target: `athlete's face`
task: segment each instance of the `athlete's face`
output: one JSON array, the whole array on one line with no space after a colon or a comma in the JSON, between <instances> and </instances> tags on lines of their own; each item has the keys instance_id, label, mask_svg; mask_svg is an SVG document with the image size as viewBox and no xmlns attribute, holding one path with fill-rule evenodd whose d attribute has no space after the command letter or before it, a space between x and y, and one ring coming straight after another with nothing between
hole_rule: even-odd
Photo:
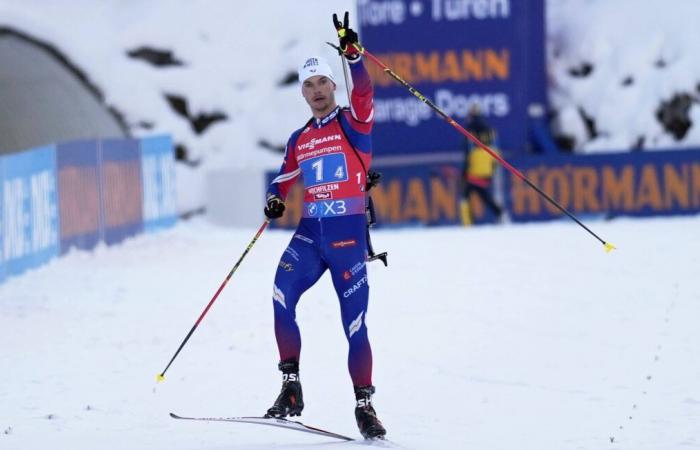
<instances>
[{"instance_id":1,"label":"athlete's face","mask_svg":"<svg viewBox=\"0 0 700 450\"><path fill-rule=\"evenodd\" d=\"M336 106L334 95L336 87L334 83L328 77L321 75L316 75L309 78L302 83L302 93L307 103L310 107L314 116L318 118L325 116L333 110Z\"/></svg>"}]
</instances>

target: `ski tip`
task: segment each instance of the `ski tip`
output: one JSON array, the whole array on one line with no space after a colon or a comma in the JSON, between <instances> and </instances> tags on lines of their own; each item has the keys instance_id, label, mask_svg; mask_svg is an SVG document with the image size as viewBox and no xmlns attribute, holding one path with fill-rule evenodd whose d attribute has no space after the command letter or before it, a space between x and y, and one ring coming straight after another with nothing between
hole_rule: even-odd
<instances>
[{"instance_id":1,"label":"ski tip","mask_svg":"<svg viewBox=\"0 0 700 450\"><path fill-rule=\"evenodd\" d=\"M606 242L604 245L604 246L606 253L609 253L616 249L616 248L613 244Z\"/></svg>"},{"instance_id":2,"label":"ski tip","mask_svg":"<svg viewBox=\"0 0 700 450\"><path fill-rule=\"evenodd\" d=\"M165 380L165 378L164 374L160 373L156 375L156 381L159 383Z\"/></svg>"},{"instance_id":3,"label":"ski tip","mask_svg":"<svg viewBox=\"0 0 700 450\"><path fill-rule=\"evenodd\" d=\"M171 412L169 414L170 417L175 418L179 418L181 417Z\"/></svg>"}]
</instances>

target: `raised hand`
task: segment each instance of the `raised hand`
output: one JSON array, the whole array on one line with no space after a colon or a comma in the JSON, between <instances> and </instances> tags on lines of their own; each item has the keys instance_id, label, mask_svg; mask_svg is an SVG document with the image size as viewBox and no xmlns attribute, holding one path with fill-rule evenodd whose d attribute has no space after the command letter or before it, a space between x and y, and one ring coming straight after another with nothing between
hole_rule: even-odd
<instances>
[{"instance_id":1,"label":"raised hand","mask_svg":"<svg viewBox=\"0 0 700 450\"><path fill-rule=\"evenodd\" d=\"M338 20L337 14L333 14L333 23L338 35L340 51L349 59L356 59L364 51L363 47L359 44L358 35L353 29L349 28L349 12L346 11L344 15L344 19L342 23Z\"/></svg>"}]
</instances>

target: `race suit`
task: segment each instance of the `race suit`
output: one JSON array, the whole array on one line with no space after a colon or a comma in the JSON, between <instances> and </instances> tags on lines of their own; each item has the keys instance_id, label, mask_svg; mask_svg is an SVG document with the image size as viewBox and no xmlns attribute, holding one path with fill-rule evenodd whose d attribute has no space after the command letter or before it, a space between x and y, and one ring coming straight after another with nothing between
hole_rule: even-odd
<instances>
[{"instance_id":1,"label":"race suit","mask_svg":"<svg viewBox=\"0 0 700 450\"><path fill-rule=\"evenodd\" d=\"M284 161L278 175L272 182L267 195L276 195L284 200L298 176L302 177L304 185L303 214L297 229L279 262L273 288L273 301L276 339L281 360L299 360L301 345L300 333L295 318L295 309L301 295L319 280L322 274L329 269L340 304L342 322L349 344L348 367L354 386L371 386L372 355L367 333L366 320L369 289L366 266L367 258L367 220L365 215L367 171L370 164L372 147L370 134L373 122L373 89L367 70L359 59L349 65L353 83L350 109L337 107L325 117L312 119L302 128L294 132L287 143Z\"/></svg>"}]
</instances>

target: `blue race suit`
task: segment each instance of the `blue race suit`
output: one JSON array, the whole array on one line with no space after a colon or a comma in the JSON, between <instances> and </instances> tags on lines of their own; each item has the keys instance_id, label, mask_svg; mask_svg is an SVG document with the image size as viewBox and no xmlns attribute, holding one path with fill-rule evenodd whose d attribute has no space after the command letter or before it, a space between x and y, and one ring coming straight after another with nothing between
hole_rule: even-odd
<instances>
[{"instance_id":1,"label":"blue race suit","mask_svg":"<svg viewBox=\"0 0 700 450\"><path fill-rule=\"evenodd\" d=\"M366 266L367 259L366 178L371 159L371 130L373 122L373 89L363 61L359 58L350 64L353 87L350 108L336 108L324 118L314 118L302 128L294 132L287 143L285 158L279 173L268 188L268 195L276 195L284 199L297 177L301 175L304 183L304 212L297 229L280 260L273 287L273 301L276 337L281 360L299 360L301 345L300 333L295 318L295 309L301 295L318 281L322 274L329 269L340 304L342 322L349 344L348 367L354 386L371 385L372 355L367 333L366 319L369 289Z\"/></svg>"}]
</instances>

